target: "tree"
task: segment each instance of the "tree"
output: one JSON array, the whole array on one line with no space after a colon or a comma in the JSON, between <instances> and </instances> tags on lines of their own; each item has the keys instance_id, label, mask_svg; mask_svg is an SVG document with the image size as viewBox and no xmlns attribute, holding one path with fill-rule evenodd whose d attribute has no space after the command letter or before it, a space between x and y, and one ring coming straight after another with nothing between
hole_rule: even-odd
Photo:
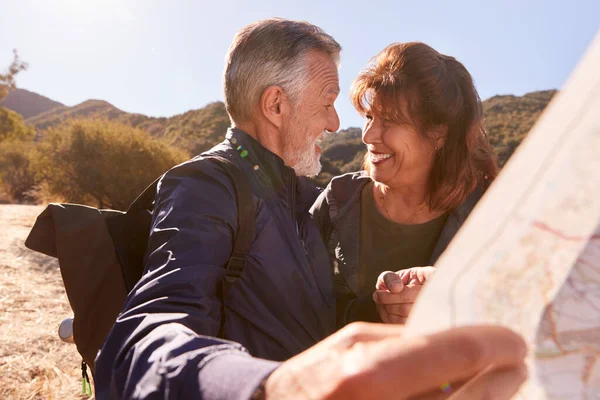
<instances>
[{"instance_id":1,"label":"tree","mask_svg":"<svg viewBox=\"0 0 600 400\"><path fill-rule=\"evenodd\" d=\"M35 134L33 129L25 125L24 121L22 116L4 107L0 107L0 143L6 139L27 140L33 139ZM25 62L21 61L16 50L13 50L14 58L6 73L0 75L0 100L6 96L8 92L16 87L15 76L21 71L26 70L28 66Z\"/></svg>"},{"instance_id":2,"label":"tree","mask_svg":"<svg viewBox=\"0 0 600 400\"><path fill-rule=\"evenodd\" d=\"M35 135L34 129L30 126L26 125L22 116L4 107L0 107L0 143L6 140L32 140Z\"/></svg>"},{"instance_id":3,"label":"tree","mask_svg":"<svg viewBox=\"0 0 600 400\"><path fill-rule=\"evenodd\" d=\"M32 190L36 184L34 175L30 167L35 153L33 141L10 141L8 140L0 143L0 185L3 190L12 200L20 203L34 201Z\"/></svg>"},{"instance_id":4,"label":"tree","mask_svg":"<svg viewBox=\"0 0 600 400\"><path fill-rule=\"evenodd\" d=\"M7 96L9 91L16 88L15 76L20 72L25 70L28 68L28 64L22 61L19 57L16 48L13 51L13 60L5 74L0 74L0 100Z\"/></svg>"},{"instance_id":5,"label":"tree","mask_svg":"<svg viewBox=\"0 0 600 400\"><path fill-rule=\"evenodd\" d=\"M39 180L45 182L50 193L72 202L87 204L124 210L147 185L170 168L188 158L187 154L170 146L162 140L151 137L147 132L124 124L99 120L74 120L50 129L39 144L39 152L34 166Z\"/></svg>"}]
</instances>

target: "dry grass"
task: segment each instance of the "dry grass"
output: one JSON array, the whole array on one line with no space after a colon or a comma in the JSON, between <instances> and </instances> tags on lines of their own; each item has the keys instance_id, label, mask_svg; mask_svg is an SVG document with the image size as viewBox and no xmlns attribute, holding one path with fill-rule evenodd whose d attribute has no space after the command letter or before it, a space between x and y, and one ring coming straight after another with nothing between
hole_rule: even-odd
<instances>
[{"instance_id":1,"label":"dry grass","mask_svg":"<svg viewBox=\"0 0 600 400\"><path fill-rule=\"evenodd\" d=\"M66 399L87 398L81 395L81 381L80 358L74 345L64 343L59 340L57 334L58 325L63 319L72 315L63 286L58 265L55 259L33 252L25 248L23 243L38 214L44 209L40 206L14 205L0 205L0 399Z\"/></svg>"}]
</instances>

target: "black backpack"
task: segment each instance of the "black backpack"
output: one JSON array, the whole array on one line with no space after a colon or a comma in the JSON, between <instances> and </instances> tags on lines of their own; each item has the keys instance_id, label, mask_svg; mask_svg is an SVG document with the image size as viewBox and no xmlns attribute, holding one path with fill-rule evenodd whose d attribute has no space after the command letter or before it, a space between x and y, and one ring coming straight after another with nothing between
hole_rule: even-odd
<instances>
[{"instance_id":1,"label":"black backpack","mask_svg":"<svg viewBox=\"0 0 600 400\"><path fill-rule=\"evenodd\" d=\"M96 355L122 308L127 295L142 276L152 217L153 203L156 195L157 179L140 194L126 212L96 208L74 204L50 204L38 217L25 242L27 248L57 258L68 299L74 314L73 323L73 336L78 351L82 357L82 377L87 380L86 364L93 368ZM252 193L247 179L239 168L226 158L215 156L206 156L202 162L215 162L221 167L234 184L238 214L238 227L227 269L225 280L232 283L242 275L255 231L255 211Z\"/></svg>"}]
</instances>

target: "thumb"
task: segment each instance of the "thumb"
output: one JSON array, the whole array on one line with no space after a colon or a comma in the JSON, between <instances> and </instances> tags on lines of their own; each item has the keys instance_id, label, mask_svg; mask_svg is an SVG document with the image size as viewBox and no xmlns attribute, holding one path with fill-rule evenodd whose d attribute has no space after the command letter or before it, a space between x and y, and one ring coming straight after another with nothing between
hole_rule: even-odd
<instances>
[{"instance_id":1,"label":"thumb","mask_svg":"<svg viewBox=\"0 0 600 400\"><path fill-rule=\"evenodd\" d=\"M390 293L399 293L403 290L404 284L401 279L396 273L389 271L385 271L379 275L377 282L376 289L381 290L387 289Z\"/></svg>"}]
</instances>

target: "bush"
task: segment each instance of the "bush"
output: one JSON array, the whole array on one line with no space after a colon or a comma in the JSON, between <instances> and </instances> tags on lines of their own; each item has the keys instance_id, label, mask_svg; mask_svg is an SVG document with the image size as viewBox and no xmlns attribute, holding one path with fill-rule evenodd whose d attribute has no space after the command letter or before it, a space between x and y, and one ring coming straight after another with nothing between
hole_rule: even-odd
<instances>
[{"instance_id":1,"label":"bush","mask_svg":"<svg viewBox=\"0 0 600 400\"><path fill-rule=\"evenodd\" d=\"M164 141L151 137L147 132L122 124L100 120L76 120L67 122L49 130L44 137L39 146L40 151L34 167L39 180L45 182L46 190L52 195L60 196L71 202L124 210L147 185L170 168L188 158L187 154L168 145Z\"/></svg>"},{"instance_id":2,"label":"bush","mask_svg":"<svg viewBox=\"0 0 600 400\"><path fill-rule=\"evenodd\" d=\"M25 202L33 202L35 200L30 192L35 187L35 177L31 170L31 162L35 155L34 143L30 141L14 141L6 140L0 143L0 181L3 190L12 200L20 203Z\"/></svg>"},{"instance_id":3,"label":"bush","mask_svg":"<svg viewBox=\"0 0 600 400\"><path fill-rule=\"evenodd\" d=\"M32 127L26 125L22 116L4 107L0 107L0 192L4 192L9 199L16 202L30 202L34 200L28 193L33 187L35 183L33 174L30 169L30 166L34 151L34 145L33 141L35 133Z\"/></svg>"},{"instance_id":4,"label":"bush","mask_svg":"<svg viewBox=\"0 0 600 400\"><path fill-rule=\"evenodd\" d=\"M4 107L0 107L0 142L7 140L32 140L35 134L33 128L25 124L22 116Z\"/></svg>"}]
</instances>

